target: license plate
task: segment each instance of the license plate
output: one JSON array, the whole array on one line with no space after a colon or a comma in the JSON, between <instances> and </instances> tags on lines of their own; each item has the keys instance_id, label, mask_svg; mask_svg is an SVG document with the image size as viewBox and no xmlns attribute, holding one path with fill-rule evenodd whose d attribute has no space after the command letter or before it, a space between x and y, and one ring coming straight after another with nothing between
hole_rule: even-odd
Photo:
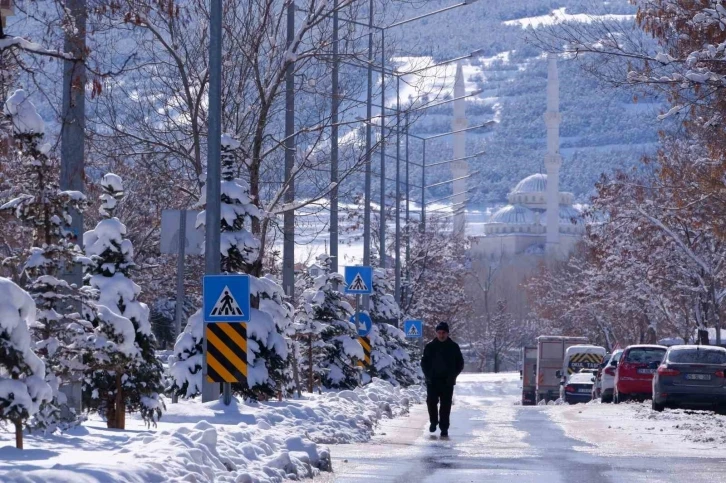
<instances>
[{"instance_id":1,"label":"license plate","mask_svg":"<svg viewBox=\"0 0 726 483\"><path fill-rule=\"evenodd\" d=\"M582 388L577 390L579 391L577 392L582 393L591 393L591 390L586 388Z\"/></svg>"},{"instance_id":2,"label":"license plate","mask_svg":"<svg viewBox=\"0 0 726 483\"><path fill-rule=\"evenodd\" d=\"M639 374L653 374L657 371L655 369L651 369L646 368L642 369L638 369L637 372Z\"/></svg>"},{"instance_id":3,"label":"license plate","mask_svg":"<svg viewBox=\"0 0 726 483\"><path fill-rule=\"evenodd\" d=\"M709 374L686 374L685 378L689 380L693 380L706 381L711 380L712 376Z\"/></svg>"}]
</instances>

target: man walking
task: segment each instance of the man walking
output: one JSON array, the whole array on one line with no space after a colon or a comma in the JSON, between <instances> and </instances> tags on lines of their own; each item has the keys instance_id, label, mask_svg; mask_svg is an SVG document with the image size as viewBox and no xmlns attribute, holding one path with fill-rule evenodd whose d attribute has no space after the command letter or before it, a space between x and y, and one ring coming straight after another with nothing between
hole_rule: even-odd
<instances>
[{"instance_id":1,"label":"man walking","mask_svg":"<svg viewBox=\"0 0 726 483\"><path fill-rule=\"evenodd\" d=\"M425 346L424 352L421 362L421 366L425 376L427 388L427 403L430 420L430 432L435 432L438 424L440 428L442 437L447 437L450 423L450 415L454 388L457 376L461 373L464 367L464 360L459 346L449 336L449 328L447 323L441 322L436 327L436 337ZM440 408L436 407L440 404Z\"/></svg>"}]
</instances>

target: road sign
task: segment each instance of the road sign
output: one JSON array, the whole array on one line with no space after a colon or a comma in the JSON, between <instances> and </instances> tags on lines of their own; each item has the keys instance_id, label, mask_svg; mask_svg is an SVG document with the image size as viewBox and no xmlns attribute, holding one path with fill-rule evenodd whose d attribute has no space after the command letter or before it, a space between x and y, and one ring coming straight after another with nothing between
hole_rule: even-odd
<instances>
[{"instance_id":1,"label":"road sign","mask_svg":"<svg viewBox=\"0 0 726 483\"><path fill-rule=\"evenodd\" d=\"M419 338L423 337L423 322L420 320L406 320L404 323L404 328L405 336L409 338Z\"/></svg>"},{"instance_id":2,"label":"road sign","mask_svg":"<svg viewBox=\"0 0 726 483\"><path fill-rule=\"evenodd\" d=\"M160 251L164 254L177 254L179 247L180 225L180 218L181 214L180 210L162 210L162 221L160 233ZM186 210L185 237L185 253L188 255L202 255L205 241L205 235L203 226L196 227L196 222L199 211L190 210Z\"/></svg>"},{"instance_id":3,"label":"road sign","mask_svg":"<svg viewBox=\"0 0 726 483\"><path fill-rule=\"evenodd\" d=\"M207 351L206 355L207 377L208 382L247 383L247 323L239 323L215 322L205 324L205 335L207 339Z\"/></svg>"},{"instance_id":4,"label":"road sign","mask_svg":"<svg viewBox=\"0 0 726 483\"><path fill-rule=\"evenodd\" d=\"M368 295L373 293L372 271L372 267L368 266L349 266L345 268L345 276L346 284L345 293L349 294Z\"/></svg>"},{"instance_id":5,"label":"road sign","mask_svg":"<svg viewBox=\"0 0 726 483\"><path fill-rule=\"evenodd\" d=\"M354 324L356 324L356 328L358 333L358 336L363 337L368 336L372 328L372 320L368 314L364 313L358 313L350 316L350 321ZM356 317L358 317L358 322L356 322Z\"/></svg>"},{"instance_id":6,"label":"road sign","mask_svg":"<svg viewBox=\"0 0 726 483\"><path fill-rule=\"evenodd\" d=\"M359 337L358 340L364 350L364 361L358 361L358 366L371 366L371 351L372 347L371 343L370 338L366 337Z\"/></svg>"},{"instance_id":7,"label":"road sign","mask_svg":"<svg viewBox=\"0 0 726 483\"><path fill-rule=\"evenodd\" d=\"M250 320L251 309L250 304L250 283L248 275L210 275L204 277L203 292L203 313L205 322L246 322Z\"/></svg>"}]
</instances>

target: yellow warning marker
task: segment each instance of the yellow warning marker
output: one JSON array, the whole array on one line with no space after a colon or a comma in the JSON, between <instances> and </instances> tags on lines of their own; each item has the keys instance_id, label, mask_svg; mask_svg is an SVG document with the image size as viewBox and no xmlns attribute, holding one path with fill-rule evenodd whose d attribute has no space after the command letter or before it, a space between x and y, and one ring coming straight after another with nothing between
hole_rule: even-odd
<instances>
[{"instance_id":1,"label":"yellow warning marker","mask_svg":"<svg viewBox=\"0 0 726 483\"><path fill-rule=\"evenodd\" d=\"M205 332L207 343L207 378L208 382L247 383L247 323L229 322L206 323Z\"/></svg>"},{"instance_id":2,"label":"yellow warning marker","mask_svg":"<svg viewBox=\"0 0 726 483\"><path fill-rule=\"evenodd\" d=\"M360 337L359 335L358 340L364 350L364 361L358 361L358 365L367 367L371 365L371 342L369 337Z\"/></svg>"}]
</instances>

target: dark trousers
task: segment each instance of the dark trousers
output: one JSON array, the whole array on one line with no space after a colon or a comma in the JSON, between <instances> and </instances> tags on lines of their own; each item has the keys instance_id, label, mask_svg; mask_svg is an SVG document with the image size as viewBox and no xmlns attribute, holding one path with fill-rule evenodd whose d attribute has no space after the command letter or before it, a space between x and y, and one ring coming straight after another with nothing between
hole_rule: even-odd
<instances>
[{"instance_id":1,"label":"dark trousers","mask_svg":"<svg viewBox=\"0 0 726 483\"><path fill-rule=\"evenodd\" d=\"M441 430L448 430L450 423L450 416L454 389L454 385L438 384L427 384L427 404L430 421L432 425L438 424Z\"/></svg>"}]
</instances>

